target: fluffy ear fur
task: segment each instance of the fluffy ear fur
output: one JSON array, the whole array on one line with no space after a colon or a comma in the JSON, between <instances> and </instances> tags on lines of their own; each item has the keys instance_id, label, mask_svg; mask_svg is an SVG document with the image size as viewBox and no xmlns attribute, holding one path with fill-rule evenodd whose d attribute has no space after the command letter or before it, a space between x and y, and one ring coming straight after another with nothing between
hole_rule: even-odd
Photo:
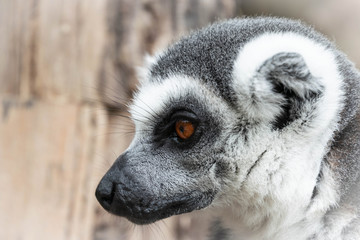
<instances>
[{"instance_id":1,"label":"fluffy ear fur","mask_svg":"<svg viewBox=\"0 0 360 240\"><path fill-rule=\"evenodd\" d=\"M234 79L235 82L242 82L241 88L234 88L238 91L242 110L247 113L248 117L254 121L269 122L273 122L276 128L283 128L291 121L296 119L301 107L304 102L316 99L320 96L323 90L323 86L315 78L311 73L303 58L300 54L293 52L281 52L276 54L264 61L248 80L246 85L242 79Z\"/></svg>"},{"instance_id":2,"label":"fluffy ear fur","mask_svg":"<svg viewBox=\"0 0 360 240\"><path fill-rule=\"evenodd\" d=\"M323 91L323 87L312 75L303 58L300 54L291 52L289 53L285 52L276 54L272 57L264 62L257 72L261 76L272 83L274 91L278 93L289 95L289 93L294 96L298 97L302 100L311 99L318 95Z\"/></svg>"},{"instance_id":3,"label":"fluffy ear fur","mask_svg":"<svg viewBox=\"0 0 360 240\"><path fill-rule=\"evenodd\" d=\"M152 56L148 54L146 54L143 61L143 65L141 67L137 67L136 69L137 75L138 80L139 78L140 85L144 85L145 84L149 81L150 69L152 65L156 62L156 56Z\"/></svg>"}]
</instances>

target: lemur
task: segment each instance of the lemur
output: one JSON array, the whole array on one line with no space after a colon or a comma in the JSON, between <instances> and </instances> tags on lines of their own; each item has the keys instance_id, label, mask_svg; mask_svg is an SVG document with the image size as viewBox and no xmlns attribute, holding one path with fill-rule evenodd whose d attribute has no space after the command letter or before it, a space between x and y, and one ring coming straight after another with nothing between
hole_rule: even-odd
<instances>
[{"instance_id":1,"label":"lemur","mask_svg":"<svg viewBox=\"0 0 360 240\"><path fill-rule=\"evenodd\" d=\"M149 59L139 74L141 83L130 108L136 131L134 138L126 151L119 156L97 186L96 196L103 208L109 212L126 218L136 224L149 224L171 216L200 210L212 212L227 234L221 239L312 240L360 240L360 73L342 52L321 34L299 21L270 17L258 17L222 21L193 32Z\"/></svg>"}]
</instances>

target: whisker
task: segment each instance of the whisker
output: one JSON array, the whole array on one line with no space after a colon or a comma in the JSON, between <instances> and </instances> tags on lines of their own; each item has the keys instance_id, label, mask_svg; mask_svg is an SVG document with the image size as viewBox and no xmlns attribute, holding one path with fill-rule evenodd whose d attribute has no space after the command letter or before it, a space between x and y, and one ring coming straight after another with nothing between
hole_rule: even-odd
<instances>
[{"instance_id":1,"label":"whisker","mask_svg":"<svg viewBox=\"0 0 360 240\"><path fill-rule=\"evenodd\" d=\"M149 110L148 110L144 108L141 108L148 113L154 118L160 118L160 116L146 103L141 99L138 99L141 103L145 105ZM139 105L138 107L140 107Z\"/></svg>"}]
</instances>

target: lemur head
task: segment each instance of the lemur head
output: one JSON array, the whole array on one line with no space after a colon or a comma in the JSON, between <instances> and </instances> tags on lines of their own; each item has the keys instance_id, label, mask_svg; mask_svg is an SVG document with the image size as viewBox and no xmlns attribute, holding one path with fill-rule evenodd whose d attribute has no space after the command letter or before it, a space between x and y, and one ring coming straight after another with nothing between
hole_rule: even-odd
<instances>
[{"instance_id":1,"label":"lemur head","mask_svg":"<svg viewBox=\"0 0 360 240\"><path fill-rule=\"evenodd\" d=\"M251 210L253 215L270 210L272 206L289 206L293 204L295 209L302 209L311 201L327 145L337 127L338 117L342 107L342 93L341 78L332 45L319 34L298 22L283 19L267 18L230 20L212 25L184 38L150 60L142 74L141 84L130 109L136 128L136 134L130 146L116 161L100 182L96 192L97 199L107 211L126 218L137 224L148 224L167 217L205 208L218 208L235 205L240 216ZM335 195L329 195L329 202L334 201ZM266 205L267 210L261 208Z\"/></svg>"}]
</instances>

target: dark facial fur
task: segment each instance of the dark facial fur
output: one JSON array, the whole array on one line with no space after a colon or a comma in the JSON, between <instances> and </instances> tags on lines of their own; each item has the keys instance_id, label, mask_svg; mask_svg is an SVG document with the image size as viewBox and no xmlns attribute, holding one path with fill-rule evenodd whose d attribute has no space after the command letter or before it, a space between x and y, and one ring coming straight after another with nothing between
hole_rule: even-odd
<instances>
[{"instance_id":1,"label":"dark facial fur","mask_svg":"<svg viewBox=\"0 0 360 240\"><path fill-rule=\"evenodd\" d=\"M136 142L135 146L120 156L101 181L97 190L96 195L102 206L107 210L117 215L126 217L131 221L138 224L147 224L174 215L193 211L208 206L212 201L217 190L209 176L209 170L217 160L213 158L214 147L212 139L216 139L219 131L217 122L207 113L205 108L190 97L181 100L164 109L169 110L158 115L154 120L154 128L148 130L152 133ZM196 124L196 131L190 139L184 140L177 138L174 128L174 122L178 119L188 119ZM205 147L213 150L206 152L202 151Z\"/></svg>"}]
</instances>

